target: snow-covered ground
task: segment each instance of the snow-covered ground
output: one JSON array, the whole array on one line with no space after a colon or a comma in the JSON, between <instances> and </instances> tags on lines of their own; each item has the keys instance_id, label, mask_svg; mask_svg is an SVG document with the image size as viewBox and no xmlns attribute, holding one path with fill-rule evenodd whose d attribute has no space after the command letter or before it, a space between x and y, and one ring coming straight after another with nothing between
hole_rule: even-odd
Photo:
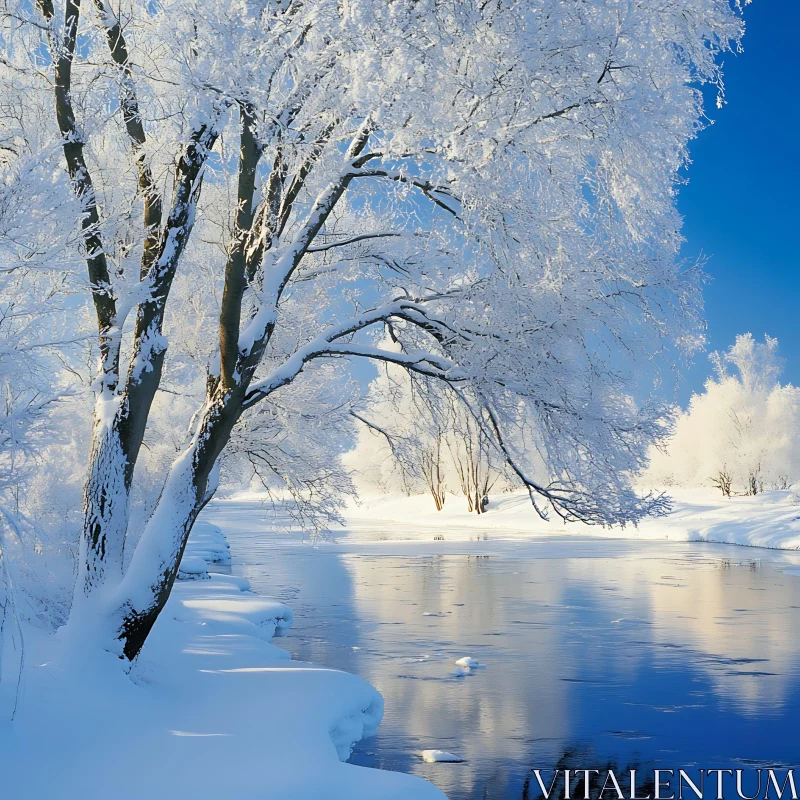
<instances>
[{"instance_id":1,"label":"snow-covered ground","mask_svg":"<svg viewBox=\"0 0 800 800\"><path fill-rule=\"evenodd\" d=\"M348 508L346 530L335 532L336 540L344 542L405 539L423 541L467 542L486 536L492 540L522 540L545 536L577 535L620 538L715 542L785 549L800 549L800 504L790 491L768 491L757 496L724 498L716 489L669 489L674 502L672 513L662 518L645 520L638 526L605 528L577 523L564 524L554 515L549 522L541 520L534 511L526 492L492 496L487 514L468 513L464 498L448 495L443 511L437 512L430 496L366 497ZM235 498L245 500L246 495Z\"/></svg>"},{"instance_id":2,"label":"snow-covered ground","mask_svg":"<svg viewBox=\"0 0 800 800\"><path fill-rule=\"evenodd\" d=\"M226 545L214 525L198 524L186 557L195 580L179 580L130 678L111 654L84 659L67 652L57 636L26 630L26 665L14 722L0 721L0 770L3 796L17 800L113 800L185 798L210 800L356 798L441 799L443 793L417 777L344 764L353 743L374 731L383 716L383 700L377 691L357 676L288 660L288 653L270 643L272 636L292 623L292 612L282 604L251 593L245 580L227 575L205 575L196 561L226 560ZM3 686L6 701L14 686Z\"/></svg>"}]
</instances>

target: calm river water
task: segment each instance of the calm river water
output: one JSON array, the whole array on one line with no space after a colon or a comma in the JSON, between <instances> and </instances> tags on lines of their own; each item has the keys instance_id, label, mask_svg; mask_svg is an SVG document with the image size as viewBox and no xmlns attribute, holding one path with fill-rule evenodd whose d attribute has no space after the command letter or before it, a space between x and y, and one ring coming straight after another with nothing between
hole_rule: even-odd
<instances>
[{"instance_id":1,"label":"calm river water","mask_svg":"<svg viewBox=\"0 0 800 800\"><path fill-rule=\"evenodd\" d=\"M234 573L248 577L255 592L281 599L292 607L297 620L290 634L277 642L297 659L356 673L372 683L385 697L386 713L377 735L358 744L352 763L415 773L437 784L453 800L537 797L539 791L525 788L532 768L623 766L692 767L800 766L800 573L797 555L726 546L609 540L544 541L523 547L521 558L485 543L485 554L403 555L333 546L280 545L243 528L230 534ZM459 764L424 764L419 751L434 748L451 751L465 760ZM453 662L466 655L486 665L462 676Z\"/></svg>"}]
</instances>

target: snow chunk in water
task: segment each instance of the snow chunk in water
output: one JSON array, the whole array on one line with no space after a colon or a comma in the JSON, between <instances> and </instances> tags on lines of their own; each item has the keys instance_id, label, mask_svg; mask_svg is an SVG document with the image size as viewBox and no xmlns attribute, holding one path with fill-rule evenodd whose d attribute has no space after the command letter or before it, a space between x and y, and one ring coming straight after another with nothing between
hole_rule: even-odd
<instances>
[{"instance_id":1,"label":"snow chunk in water","mask_svg":"<svg viewBox=\"0 0 800 800\"><path fill-rule=\"evenodd\" d=\"M456 666L467 668L481 668L486 666L478 662L478 660L472 657L466 656L455 661Z\"/></svg>"},{"instance_id":2,"label":"snow chunk in water","mask_svg":"<svg viewBox=\"0 0 800 800\"><path fill-rule=\"evenodd\" d=\"M464 762L462 758L446 751L433 749L422 751L422 757L425 762L430 763L444 762L445 763L459 763Z\"/></svg>"}]
</instances>

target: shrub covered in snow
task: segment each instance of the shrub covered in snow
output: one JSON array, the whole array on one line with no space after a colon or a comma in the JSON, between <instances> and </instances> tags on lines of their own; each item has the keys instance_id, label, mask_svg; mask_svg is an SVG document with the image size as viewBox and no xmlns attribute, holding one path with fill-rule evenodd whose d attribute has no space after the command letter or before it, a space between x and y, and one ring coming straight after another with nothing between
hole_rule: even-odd
<instances>
[{"instance_id":1,"label":"shrub covered in snow","mask_svg":"<svg viewBox=\"0 0 800 800\"><path fill-rule=\"evenodd\" d=\"M677 418L673 437L664 451L654 451L646 479L654 484L681 486L715 486L727 496L738 494L754 495L766 489L787 489L800 478L800 388L779 383L782 367L777 340L768 336L759 344L750 333L737 336L735 344L722 354L711 354L716 374L706 382L704 391L692 397L687 410Z\"/></svg>"}]
</instances>

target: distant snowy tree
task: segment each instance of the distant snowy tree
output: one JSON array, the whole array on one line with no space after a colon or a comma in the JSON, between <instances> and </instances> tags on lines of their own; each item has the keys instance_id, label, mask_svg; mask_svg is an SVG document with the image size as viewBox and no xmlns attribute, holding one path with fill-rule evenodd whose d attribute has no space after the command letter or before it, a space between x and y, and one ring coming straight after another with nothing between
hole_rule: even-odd
<instances>
[{"instance_id":1,"label":"distant snowy tree","mask_svg":"<svg viewBox=\"0 0 800 800\"><path fill-rule=\"evenodd\" d=\"M70 221L81 243L63 242L63 260L84 257L100 360L71 629L95 630L98 643L131 660L139 653L171 590L192 523L213 494L228 451L284 483L305 503L321 500L330 516L342 492L318 492L316 469L337 461L342 442L324 434L326 414L343 426L345 397L330 384L342 379L349 358L389 362L459 390L538 508L592 523L624 523L664 509L663 497L638 497L630 484L661 428L659 403L631 401L654 380L658 352L669 363L674 345L698 344L698 274L676 263L681 223L674 204L678 175L703 118L701 83L721 84L717 57L742 36L741 16L728 0L534 2L333 0L109 2L105 0L6 0L2 14L4 102L18 110L16 145L39 170L54 166L59 147L72 191L55 179L50 195L31 197L32 215ZM161 474L161 488L145 524L134 532L130 511L143 477L139 454L168 415L175 397L173 429L192 420L186 437L172 436L176 456ZM548 471L544 480L534 479L520 428L524 422ZM401 345L398 352L376 344L387 328Z\"/></svg>"},{"instance_id":2,"label":"distant snowy tree","mask_svg":"<svg viewBox=\"0 0 800 800\"><path fill-rule=\"evenodd\" d=\"M371 385L366 399L366 409L350 412L362 423L354 449L344 455L344 463L353 473L357 488L361 490L408 494L426 491L431 494L437 511L443 509L448 492L462 491L469 512L483 513L482 499L492 488L507 489L512 485L502 451L490 433L487 420L475 415L472 408L481 406L473 397L470 402L456 391L440 392L439 382L415 375L394 364L385 364ZM389 349L394 346L389 340L380 345Z\"/></svg>"},{"instance_id":3,"label":"distant snowy tree","mask_svg":"<svg viewBox=\"0 0 800 800\"><path fill-rule=\"evenodd\" d=\"M446 421L442 412L446 405L435 393L431 393L424 377L416 376L397 364L385 363L380 365L378 377L371 382L364 407L353 408L350 412L359 424L354 448L343 455L343 463L354 479L356 490L360 492L401 493L406 495L429 492L438 511L442 509L452 475L448 475L445 436ZM400 345L387 339L378 343L382 349L401 353Z\"/></svg>"},{"instance_id":4,"label":"distant snowy tree","mask_svg":"<svg viewBox=\"0 0 800 800\"><path fill-rule=\"evenodd\" d=\"M484 498L488 497L489 493L504 477L504 465L499 449L490 434L487 424L479 417L475 418L469 410L465 411L463 405L455 404L451 424L446 436L447 445L461 491L466 500L468 511L480 514L484 512Z\"/></svg>"},{"instance_id":5,"label":"distant snowy tree","mask_svg":"<svg viewBox=\"0 0 800 800\"><path fill-rule=\"evenodd\" d=\"M42 428L55 403L64 396L66 388L62 368L63 349L80 343L81 337L66 321L66 304L78 259L69 259L75 238L73 226L60 223L55 208L59 190L68 190L68 184L60 169L24 152L23 134L17 116L23 112L12 105L0 109L0 166L2 178L0 182L0 519L8 520L20 512L20 496L37 449L43 445Z\"/></svg>"},{"instance_id":6,"label":"distant snowy tree","mask_svg":"<svg viewBox=\"0 0 800 800\"><path fill-rule=\"evenodd\" d=\"M737 337L734 345L723 354L713 353L711 358L716 374L706 382L704 392L693 396L686 412L677 419L674 435L665 451L654 453L647 477L651 482L683 486L715 486L727 497L734 493L754 495L767 488L787 489L800 478L800 389L779 383L783 363L779 357L777 340L766 335L764 343L757 343L749 333Z\"/></svg>"}]
</instances>

